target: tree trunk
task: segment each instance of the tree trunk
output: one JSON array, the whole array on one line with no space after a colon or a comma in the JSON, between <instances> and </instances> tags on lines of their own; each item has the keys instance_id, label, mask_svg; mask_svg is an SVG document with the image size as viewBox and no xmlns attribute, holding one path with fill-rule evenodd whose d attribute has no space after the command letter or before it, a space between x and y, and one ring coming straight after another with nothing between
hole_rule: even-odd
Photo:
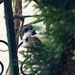
<instances>
[{"instance_id":1,"label":"tree trunk","mask_svg":"<svg viewBox=\"0 0 75 75\"><path fill-rule=\"evenodd\" d=\"M13 15L18 14L16 15L21 15L22 13L22 0L17 0L14 2ZM15 19L14 22L15 33L17 36L18 29L20 25L20 20L19 19ZM10 69L9 67L8 75L11 75ZM16 41L17 46L18 48L18 38Z\"/></svg>"},{"instance_id":2,"label":"tree trunk","mask_svg":"<svg viewBox=\"0 0 75 75\"><path fill-rule=\"evenodd\" d=\"M5 12L4 10L5 14L6 25L7 33L8 42L9 54L10 64L11 70L10 68L11 72L11 75L19 75L18 61L17 52L17 48L15 40L14 26L13 18L12 5L12 4L11 0L6 1L8 0L4 0L4 8ZM15 62L15 60L16 60L16 61ZM15 64L15 65L14 66L14 64Z\"/></svg>"}]
</instances>

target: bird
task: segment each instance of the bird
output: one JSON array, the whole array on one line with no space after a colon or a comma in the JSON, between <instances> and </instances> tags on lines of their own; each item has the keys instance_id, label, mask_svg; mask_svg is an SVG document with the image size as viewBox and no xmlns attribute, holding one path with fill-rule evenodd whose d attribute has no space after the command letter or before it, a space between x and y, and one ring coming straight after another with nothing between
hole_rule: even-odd
<instances>
[{"instance_id":1,"label":"bird","mask_svg":"<svg viewBox=\"0 0 75 75\"><path fill-rule=\"evenodd\" d=\"M22 30L20 34L20 37L22 41L19 45L18 47L22 44L24 44L24 46L30 46L28 47L33 46L35 50L35 51L31 52L33 53L37 55L38 55L37 51L36 51L36 47L39 47L41 43L41 40L37 37L33 35L36 35L37 33L34 27L35 26L29 25L25 25ZM22 63L20 68L21 72L23 75L27 75L27 74L23 72L23 67L24 63L30 58L28 58L26 59L22 62ZM30 57L33 55L34 54L30 54ZM31 50L31 49L30 48L30 50Z\"/></svg>"},{"instance_id":2,"label":"bird","mask_svg":"<svg viewBox=\"0 0 75 75\"><path fill-rule=\"evenodd\" d=\"M41 40L39 39L40 38L33 36L37 34L35 29L34 26L30 25L25 25L22 30L20 34L20 37L24 46L28 46L33 45L35 48L35 46L39 46L41 44Z\"/></svg>"}]
</instances>

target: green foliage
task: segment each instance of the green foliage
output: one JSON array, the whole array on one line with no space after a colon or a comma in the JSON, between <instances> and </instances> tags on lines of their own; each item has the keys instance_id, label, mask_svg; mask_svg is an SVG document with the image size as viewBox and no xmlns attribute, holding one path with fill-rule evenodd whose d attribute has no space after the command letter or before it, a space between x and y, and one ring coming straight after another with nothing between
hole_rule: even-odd
<instances>
[{"instance_id":1,"label":"green foliage","mask_svg":"<svg viewBox=\"0 0 75 75\"><path fill-rule=\"evenodd\" d=\"M29 57L31 53L32 56L29 58L30 59L23 64L26 64L24 68L27 69L31 68L30 69L30 74L28 75L36 75L34 74L43 75L50 75L51 73L54 74L59 75L58 74L58 73L59 66L56 65L58 65L60 64L61 58L61 54L62 52L61 47L57 47L61 50L60 51L57 49L52 47L56 47L58 45L54 44L53 45L51 44L55 42L50 43L49 41L45 41L47 42L43 42L42 45L41 45L38 47L30 46L32 47L27 47L27 51L22 51L20 52L23 56L25 58ZM58 67L54 67L56 66L57 66ZM57 74L56 73L57 71Z\"/></svg>"},{"instance_id":2,"label":"green foliage","mask_svg":"<svg viewBox=\"0 0 75 75\"><path fill-rule=\"evenodd\" d=\"M68 73L74 70L75 65L71 65L75 62L75 61L70 60L69 62L69 59L74 58L74 53L73 53L75 49L75 22L74 24L75 20L75 3L74 5L75 1L73 0L36 0L37 5L35 5L36 8L40 8L39 9L41 12L40 16L36 18L38 19L42 17L44 18L44 23L46 26L46 31L44 35L47 36L42 40L46 40L44 41L42 41L42 45L39 47L35 47L37 48L32 47L28 48L27 51L22 51L21 53L23 52L23 55L25 58L29 56L30 53L32 55L30 59L31 60L26 61L25 64L26 64L24 68L26 69L30 69L30 71L29 75L36 75L34 74L41 75L62 75L65 70L67 72L63 75L70 74ZM60 69L66 65L67 67L62 69ZM73 66L74 66L73 68L72 66Z\"/></svg>"}]
</instances>

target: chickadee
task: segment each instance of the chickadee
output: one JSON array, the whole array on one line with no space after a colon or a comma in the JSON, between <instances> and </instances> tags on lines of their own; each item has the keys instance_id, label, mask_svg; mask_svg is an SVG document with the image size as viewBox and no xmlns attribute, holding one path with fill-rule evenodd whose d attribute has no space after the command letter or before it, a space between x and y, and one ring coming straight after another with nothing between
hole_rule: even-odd
<instances>
[{"instance_id":1,"label":"chickadee","mask_svg":"<svg viewBox=\"0 0 75 75\"><path fill-rule=\"evenodd\" d=\"M41 43L41 41L36 37L33 35L37 34L34 27L31 25L27 25L24 27L23 28L20 34L20 37L22 41L19 45L18 47L20 47L21 44L25 45L23 46L28 46L33 45L33 46L35 49L37 45L38 47ZM21 66L21 71L23 75L27 75L22 71L23 63ZM23 61L24 63L27 59L28 61L28 58ZM35 52L33 53L37 54L39 53ZM35 43L35 41L36 41L36 42ZM37 42L39 43L36 43Z\"/></svg>"},{"instance_id":2,"label":"chickadee","mask_svg":"<svg viewBox=\"0 0 75 75\"><path fill-rule=\"evenodd\" d=\"M30 38L31 36L36 34L36 31L35 31L33 26L31 25L27 25L24 27L23 28L20 34L21 39L23 42L23 43L25 46L28 45L29 36Z\"/></svg>"}]
</instances>

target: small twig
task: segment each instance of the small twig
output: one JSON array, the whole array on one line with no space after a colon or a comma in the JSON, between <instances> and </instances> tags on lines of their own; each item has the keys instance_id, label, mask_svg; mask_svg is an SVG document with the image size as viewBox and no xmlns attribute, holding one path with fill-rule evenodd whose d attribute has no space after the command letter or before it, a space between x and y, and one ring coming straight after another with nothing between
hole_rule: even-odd
<instances>
[{"instance_id":1,"label":"small twig","mask_svg":"<svg viewBox=\"0 0 75 75\"><path fill-rule=\"evenodd\" d=\"M24 25L23 28L25 25L29 25L33 24L44 21L43 17L42 19L36 20L34 21Z\"/></svg>"},{"instance_id":2,"label":"small twig","mask_svg":"<svg viewBox=\"0 0 75 75\"><path fill-rule=\"evenodd\" d=\"M18 15L17 14L13 16L13 19L18 19L23 20L24 18L35 17L40 16L38 15L28 15L26 16Z\"/></svg>"},{"instance_id":3,"label":"small twig","mask_svg":"<svg viewBox=\"0 0 75 75\"><path fill-rule=\"evenodd\" d=\"M32 17L36 17L40 15L28 15L26 16L22 16L25 18Z\"/></svg>"},{"instance_id":4,"label":"small twig","mask_svg":"<svg viewBox=\"0 0 75 75\"><path fill-rule=\"evenodd\" d=\"M24 19L25 18L21 15L17 15L17 14L13 16L13 19L19 19L23 21Z\"/></svg>"}]
</instances>

